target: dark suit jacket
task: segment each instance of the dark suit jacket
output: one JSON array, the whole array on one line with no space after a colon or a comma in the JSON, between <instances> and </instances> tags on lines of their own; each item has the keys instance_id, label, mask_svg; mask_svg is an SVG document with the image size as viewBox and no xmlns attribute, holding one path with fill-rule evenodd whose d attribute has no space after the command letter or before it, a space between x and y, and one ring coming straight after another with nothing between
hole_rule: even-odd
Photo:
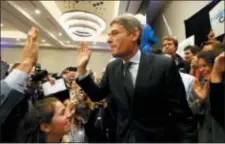
<instances>
[{"instance_id":1,"label":"dark suit jacket","mask_svg":"<svg viewBox=\"0 0 225 144\"><path fill-rule=\"evenodd\" d=\"M25 99L25 95L22 93L10 87L7 83L2 80L1 83L1 91L0 102L1 100L0 107L0 142L14 142L16 134L19 123L26 113L28 109L27 99L26 101Z\"/></svg>"},{"instance_id":2,"label":"dark suit jacket","mask_svg":"<svg viewBox=\"0 0 225 144\"><path fill-rule=\"evenodd\" d=\"M209 97L211 109L210 108L211 112L211 113L214 118L220 125L224 130L225 132L224 125L225 125L224 116L225 112L224 111L224 102L225 104L224 96L225 98L224 93L224 86L225 86L223 82L220 83L211 83L210 86L210 92Z\"/></svg>"},{"instance_id":3,"label":"dark suit jacket","mask_svg":"<svg viewBox=\"0 0 225 144\"><path fill-rule=\"evenodd\" d=\"M174 126L173 131L171 130L180 142L197 142L196 131L197 127L190 109L186 100L185 91L180 75L173 60L164 56L159 56L151 54L150 55L142 53L136 82L135 91L132 97L127 96L124 90L123 81L124 76L122 70L123 60L117 59L108 64L104 75L99 85L96 85L91 78L90 75L82 79L77 78L77 82L89 96L94 101L99 101L109 95L116 105L117 109L117 142L165 142L167 141L166 137L168 125L168 121L171 121L170 116L171 115L175 125Z\"/></svg>"},{"instance_id":4,"label":"dark suit jacket","mask_svg":"<svg viewBox=\"0 0 225 144\"><path fill-rule=\"evenodd\" d=\"M177 60L177 67L179 70L180 71L184 73L185 73L189 74L190 70L190 64L183 59L179 54L176 54L174 58L175 60L176 62Z\"/></svg>"}]
</instances>

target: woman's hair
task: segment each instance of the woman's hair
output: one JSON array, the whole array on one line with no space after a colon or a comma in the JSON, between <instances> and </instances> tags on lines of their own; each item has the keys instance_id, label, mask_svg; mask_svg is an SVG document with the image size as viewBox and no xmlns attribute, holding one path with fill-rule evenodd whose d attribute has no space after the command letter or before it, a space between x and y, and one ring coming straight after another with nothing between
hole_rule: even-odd
<instances>
[{"instance_id":1,"label":"woman's hair","mask_svg":"<svg viewBox=\"0 0 225 144\"><path fill-rule=\"evenodd\" d=\"M38 143L42 143L46 142L46 134L40 129L40 125L43 123L50 124L54 115L55 109L55 102L59 101L58 99L53 97L48 97L50 98L45 98L37 102L36 104L27 115L21 124L20 128L19 128L17 140L18 142L27 143L31 143L33 142Z\"/></svg>"},{"instance_id":2,"label":"woman's hair","mask_svg":"<svg viewBox=\"0 0 225 144\"><path fill-rule=\"evenodd\" d=\"M219 53L218 52L206 51L208 52L202 51L198 54L198 59L202 59L207 63L205 64L213 66L215 58L216 58L216 55L217 57Z\"/></svg>"}]
</instances>

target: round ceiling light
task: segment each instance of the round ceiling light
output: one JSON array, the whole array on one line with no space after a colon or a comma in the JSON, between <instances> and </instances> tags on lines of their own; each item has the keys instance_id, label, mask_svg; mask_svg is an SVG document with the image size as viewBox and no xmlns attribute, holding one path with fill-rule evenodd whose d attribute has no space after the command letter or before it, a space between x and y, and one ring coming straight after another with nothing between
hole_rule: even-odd
<instances>
[{"instance_id":1,"label":"round ceiling light","mask_svg":"<svg viewBox=\"0 0 225 144\"><path fill-rule=\"evenodd\" d=\"M100 35L105 29L106 27L105 21L101 18L94 14L85 12L75 11L71 11L73 12L67 12L63 14L62 15L60 18L60 23L65 31L66 31L71 38L76 41L84 38L91 38L91 37Z\"/></svg>"},{"instance_id":2,"label":"round ceiling light","mask_svg":"<svg viewBox=\"0 0 225 144\"><path fill-rule=\"evenodd\" d=\"M85 27L79 27L81 26L77 27L74 27L69 29L69 32L71 35L74 34L81 37L85 37L96 36L96 31L93 30L89 28Z\"/></svg>"}]
</instances>

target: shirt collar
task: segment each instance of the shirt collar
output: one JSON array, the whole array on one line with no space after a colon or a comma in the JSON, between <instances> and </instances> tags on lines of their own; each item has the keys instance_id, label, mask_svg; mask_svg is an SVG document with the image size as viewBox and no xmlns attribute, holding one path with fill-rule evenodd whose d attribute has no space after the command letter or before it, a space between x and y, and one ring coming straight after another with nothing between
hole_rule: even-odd
<instances>
[{"instance_id":1,"label":"shirt collar","mask_svg":"<svg viewBox=\"0 0 225 144\"><path fill-rule=\"evenodd\" d=\"M139 49L136 53L136 54L128 61L136 64L139 64L140 63L141 55L141 51ZM125 63L125 61L122 62Z\"/></svg>"}]
</instances>

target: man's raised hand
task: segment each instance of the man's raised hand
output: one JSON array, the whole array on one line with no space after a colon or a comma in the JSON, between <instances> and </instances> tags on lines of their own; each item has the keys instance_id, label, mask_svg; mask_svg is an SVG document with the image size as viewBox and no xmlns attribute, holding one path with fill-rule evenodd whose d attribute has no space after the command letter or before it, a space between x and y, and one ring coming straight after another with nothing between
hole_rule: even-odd
<instances>
[{"instance_id":1,"label":"man's raised hand","mask_svg":"<svg viewBox=\"0 0 225 144\"><path fill-rule=\"evenodd\" d=\"M79 47L77 51L77 64L78 72L78 76L84 75L86 72L86 67L89 61L91 56L91 52L88 48L88 46L87 42L81 42Z\"/></svg>"}]
</instances>

